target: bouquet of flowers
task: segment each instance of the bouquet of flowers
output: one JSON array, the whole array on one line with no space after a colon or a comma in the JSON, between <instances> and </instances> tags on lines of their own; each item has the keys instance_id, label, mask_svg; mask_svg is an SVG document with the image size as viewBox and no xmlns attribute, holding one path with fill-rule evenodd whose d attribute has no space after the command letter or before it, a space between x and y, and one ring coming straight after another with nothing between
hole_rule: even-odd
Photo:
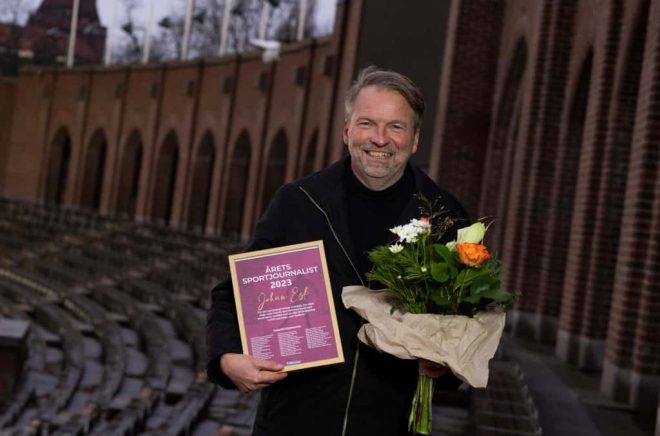
<instances>
[{"instance_id":1,"label":"bouquet of flowers","mask_svg":"<svg viewBox=\"0 0 660 436\"><path fill-rule=\"evenodd\" d=\"M462 380L475 387L485 387L488 379L488 362L496 351L504 326L504 308L513 302L513 295L501 289L498 275L499 266L482 243L487 227L480 221L458 231L457 239L446 244L437 241L453 223L449 218L440 219L439 214L429 213L404 225L390 229L398 238L394 244L375 248L368 254L375 267L366 276L371 281L380 283L388 288L382 292L360 287L345 287L342 296L345 305L355 310L370 323L363 325L358 335L360 340L377 349L407 359L422 358L447 366ZM433 379L420 374L409 420L409 429L419 434L431 434L431 402L433 391Z\"/></svg>"}]
</instances>

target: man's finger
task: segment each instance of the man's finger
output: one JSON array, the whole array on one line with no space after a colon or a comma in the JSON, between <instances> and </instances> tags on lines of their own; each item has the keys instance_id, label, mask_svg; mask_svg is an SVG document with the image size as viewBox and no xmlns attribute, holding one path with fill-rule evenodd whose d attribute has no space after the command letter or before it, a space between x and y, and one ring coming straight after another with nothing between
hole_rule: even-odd
<instances>
[{"instance_id":1,"label":"man's finger","mask_svg":"<svg viewBox=\"0 0 660 436\"><path fill-rule=\"evenodd\" d=\"M280 371L284 369L284 365L281 364L271 360L255 360L254 363L255 365L258 369L276 372Z\"/></svg>"},{"instance_id":2,"label":"man's finger","mask_svg":"<svg viewBox=\"0 0 660 436\"><path fill-rule=\"evenodd\" d=\"M276 372L264 371L260 371L259 380L259 384L270 384L277 381L281 380L289 374L285 372Z\"/></svg>"}]
</instances>

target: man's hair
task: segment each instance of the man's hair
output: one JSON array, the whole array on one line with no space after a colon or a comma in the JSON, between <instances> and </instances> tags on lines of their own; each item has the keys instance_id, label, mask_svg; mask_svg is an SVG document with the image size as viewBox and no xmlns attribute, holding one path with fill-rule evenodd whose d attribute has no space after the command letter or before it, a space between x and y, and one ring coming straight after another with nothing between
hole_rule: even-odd
<instances>
[{"instance_id":1,"label":"man's hair","mask_svg":"<svg viewBox=\"0 0 660 436\"><path fill-rule=\"evenodd\" d=\"M415 130L420 129L421 121L425 106L421 91L413 81L407 77L397 72L381 69L373 65L370 65L362 70L353 84L346 94L345 103L345 119L349 121L356 98L360 91L366 87L371 86L379 87L398 92L403 97L414 112L414 126Z\"/></svg>"}]
</instances>

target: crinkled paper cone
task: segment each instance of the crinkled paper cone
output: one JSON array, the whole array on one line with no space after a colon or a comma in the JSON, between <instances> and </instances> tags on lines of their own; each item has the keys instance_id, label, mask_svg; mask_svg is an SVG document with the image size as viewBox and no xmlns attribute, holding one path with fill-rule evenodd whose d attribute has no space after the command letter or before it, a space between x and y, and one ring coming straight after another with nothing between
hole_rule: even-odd
<instances>
[{"instance_id":1,"label":"crinkled paper cone","mask_svg":"<svg viewBox=\"0 0 660 436\"><path fill-rule=\"evenodd\" d=\"M472 318L460 315L416 314L406 313L396 310L392 313L392 293L388 290L375 291L361 286L343 287L342 300L347 308L352 309L369 322L361 327L357 335L361 341L378 350L403 359L422 358L449 366L455 375L468 384L476 388L486 387L489 373L488 362L494 356L502 334L505 322L505 315L503 311L494 311L480 312Z\"/></svg>"}]
</instances>

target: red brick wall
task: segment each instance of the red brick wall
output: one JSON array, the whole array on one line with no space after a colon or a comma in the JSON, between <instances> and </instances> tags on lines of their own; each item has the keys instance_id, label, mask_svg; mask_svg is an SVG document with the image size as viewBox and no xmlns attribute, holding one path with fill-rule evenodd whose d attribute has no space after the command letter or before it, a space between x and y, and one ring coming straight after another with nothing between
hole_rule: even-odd
<instances>
[{"instance_id":1,"label":"red brick wall","mask_svg":"<svg viewBox=\"0 0 660 436\"><path fill-rule=\"evenodd\" d=\"M643 226L648 224L647 235L639 235L649 241L644 255L644 274L642 282L639 306L638 327L635 335L634 358L634 371L643 374L660 375L660 287L660 94L660 4L654 1L648 21L648 37L646 41L644 67L640 84L640 94L638 110L641 115L636 124L630 163L628 184L633 185L632 190L637 200L636 205L625 209L637 209L649 205L652 212L652 222L648 222L648 212L638 212L637 216L643 219L637 222ZM620 250L626 248L625 256L621 255L621 262L633 263L642 254L629 249L640 247L629 239L620 238Z\"/></svg>"},{"instance_id":2,"label":"red brick wall","mask_svg":"<svg viewBox=\"0 0 660 436\"><path fill-rule=\"evenodd\" d=\"M514 236L524 222L523 197L529 181L528 170L531 166L534 135L540 108L540 100L543 87L552 18L552 9L549 3L535 2L531 8L529 2L508 2L506 10L501 50L506 56L501 56L498 68L498 92L496 96L493 129L490 136L484 187L480 215L494 216L496 220L491 233L495 247L501 251L504 268L503 277L505 285L513 291L520 291L520 284L517 280L515 266L521 262L522 242ZM534 292L525 290L517 306L524 311L534 297ZM524 61L524 72L520 70Z\"/></svg>"},{"instance_id":3,"label":"red brick wall","mask_svg":"<svg viewBox=\"0 0 660 436\"><path fill-rule=\"evenodd\" d=\"M271 153L271 148L278 135L285 135L287 143L286 154L286 163L283 180L272 180L278 185L293 180L296 176L296 166L301 147L301 133L305 112L305 100L308 89L306 85L309 78L309 67L312 53L308 42L290 47L281 55L281 60L275 65L272 81L272 88L267 108L267 115L266 128L263 133L262 142L264 160L260 163L259 178L256 191L256 202L253 221L256 224L271 198L263 192L270 193L273 187L269 187L266 179Z\"/></svg>"},{"instance_id":4,"label":"red brick wall","mask_svg":"<svg viewBox=\"0 0 660 436\"><path fill-rule=\"evenodd\" d=\"M107 149L105 163L105 171L107 183L103 184L101 211L108 210L111 190L115 182L113 175L116 171L117 161L118 143L121 125L123 108L123 96L121 90L126 80L126 71L120 68L103 71L99 71L92 75L90 86L88 107L82 135L83 152L82 165L86 160L88 151L94 135L102 134L107 142ZM77 203L80 202L81 193L86 185L93 181L84 179L84 171L80 171L79 179L75 182Z\"/></svg>"},{"instance_id":5,"label":"red brick wall","mask_svg":"<svg viewBox=\"0 0 660 436\"><path fill-rule=\"evenodd\" d=\"M9 150L10 138L10 133L12 125L13 117L15 86L14 81L6 80L1 80L0 83L0 193L2 190L5 176L7 159Z\"/></svg>"},{"instance_id":6,"label":"red brick wall","mask_svg":"<svg viewBox=\"0 0 660 436\"><path fill-rule=\"evenodd\" d=\"M186 176L190 164L193 141L193 132L195 113L202 68L202 63L184 63L172 65L165 70L163 81L163 90L159 110L159 119L152 158L152 169L156 163L162 147L168 135L174 133L178 142L178 163L177 163L170 221L172 225L177 226L182 223L184 193L186 189L186 184L189 180ZM152 177L149 191L151 195L150 202L155 202L157 196L163 195L166 187L157 185Z\"/></svg>"},{"instance_id":7,"label":"red brick wall","mask_svg":"<svg viewBox=\"0 0 660 436\"><path fill-rule=\"evenodd\" d=\"M246 193L248 194L243 210L242 238L247 239L251 233L258 179L259 165L262 154L262 139L267 117L266 110L273 78L273 64L262 64L260 57L256 56L246 59L240 63L237 75L240 79L237 84L234 109L232 113L232 122L230 126L230 138L228 142L228 156L230 160L237 142L243 132L247 132L250 139L251 155ZM226 168L225 173L226 181L230 174L232 169ZM232 207L232 205L223 205L223 207Z\"/></svg>"},{"instance_id":8,"label":"red brick wall","mask_svg":"<svg viewBox=\"0 0 660 436\"><path fill-rule=\"evenodd\" d=\"M364 5L364 0L352 0L348 8L348 2L338 3L335 25L334 36L337 40L336 45L338 56L337 68L334 85L334 97L332 109L332 115L329 127L325 164L329 164L341 158L346 152L342 137L342 130L344 122L344 91L350 87L355 75L357 51L359 40L359 34Z\"/></svg>"},{"instance_id":9,"label":"red brick wall","mask_svg":"<svg viewBox=\"0 0 660 436\"><path fill-rule=\"evenodd\" d=\"M308 159L312 162L311 167L312 172L319 170L325 165L325 157L328 144L329 129L333 112L332 108L334 93L334 83L338 66L337 44L335 40L327 40L322 44L314 45L308 72L309 78L306 84L308 88L306 106L304 113L303 131L302 135L298 165L298 176L306 175L305 166ZM309 149L315 146L315 150ZM315 153L310 156L311 151Z\"/></svg>"},{"instance_id":10,"label":"red brick wall","mask_svg":"<svg viewBox=\"0 0 660 436\"><path fill-rule=\"evenodd\" d=\"M13 107L13 118L4 181L3 192L10 197L29 200L39 200L43 194L40 185L42 170L46 160L49 137L47 133L50 123L50 110L55 79L55 75L51 73L40 73L36 71L26 71L18 77L15 90L15 100L22 103Z\"/></svg>"},{"instance_id":11,"label":"red brick wall","mask_svg":"<svg viewBox=\"0 0 660 436\"><path fill-rule=\"evenodd\" d=\"M221 178L227 155L229 132L229 128L234 101L233 97L234 91L238 78L236 74L238 65L235 56L218 61L207 63L202 73L199 96L193 145L194 149L193 156L197 155L196 151L200 146L205 135L210 134L215 148L215 160L213 164L213 178L211 182L207 211L206 228L212 231L217 225L222 214L219 209L221 192ZM201 206L189 203L186 207L189 217L193 208ZM190 184L189 189L185 196L186 200L191 198Z\"/></svg>"},{"instance_id":12,"label":"red brick wall","mask_svg":"<svg viewBox=\"0 0 660 436\"><path fill-rule=\"evenodd\" d=\"M582 322L582 312L585 302L585 289L587 285L590 243L593 238L593 222L596 212L597 185L600 181L604 148L608 126L608 114L613 92L615 63L618 53L623 13L623 7L620 1L614 0L601 10L604 15L600 21L607 24L598 26L594 50L593 73L591 80L590 103L586 118L577 184L575 188L574 209L570 226L571 232L563 291L562 310L560 314L560 329L572 335L579 335Z\"/></svg>"},{"instance_id":13,"label":"red brick wall","mask_svg":"<svg viewBox=\"0 0 660 436\"><path fill-rule=\"evenodd\" d=\"M526 156L529 163L524 164L521 197L519 204L518 226L509 238L520 242L519 249L512 257L512 266L517 267L516 275L512 277L523 292L520 308L543 315L557 315L543 312L541 307L548 296L546 290L540 282L542 254L549 223L549 218L554 207L548 194L556 180L557 158L562 113L565 106L565 92L568 80L568 71L572 42L574 35L575 1L562 1L552 3L551 33L545 66L543 89L540 95L539 110L526 145L529 149Z\"/></svg>"},{"instance_id":14,"label":"red brick wall","mask_svg":"<svg viewBox=\"0 0 660 436\"><path fill-rule=\"evenodd\" d=\"M660 134L660 4L652 1L648 21L648 27L636 120L634 127L624 202L609 322L608 326L605 353L606 362L619 369L631 369L638 374L658 377L660 373L660 345L658 313L660 297L659 275L660 205ZM614 381L617 372L609 370L603 383L603 389L614 397L631 396L631 401L640 403L639 389L621 392Z\"/></svg>"},{"instance_id":15,"label":"red brick wall","mask_svg":"<svg viewBox=\"0 0 660 436\"><path fill-rule=\"evenodd\" d=\"M585 242L591 247L588 251L589 262L587 284L584 290L585 300L582 309L581 336L601 340L605 338L609 315L610 303L617 257L626 184L636 113L648 15L648 1L625 3L625 19L621 39L613 98L609 118L609 129L605 144L600 183L596 192L597 203L592 221L593 231L593 240Z\"/></svg>"},{"instance_id":16,"label":"red brick wall","mask_svg":"<svg viewBox=\"0 0 660 436\"><path fill-rule=\"evenodd\" d=\"M139 181L136 216L137 220L146 220L150 212L150 203L149 180L152 175L151 167L152 163L151 157L154 153L155 137L159 119L159 111L163 85L164 66L132 67L128 72L126 81L123 87L122 97L124 110L123 111L122 125L118 147L118 155L122 156L132 135L137 134L142 142L143 150ZM112 197L110 210L115 210L117 198L116 191ZM114 173L116 178L120 177L118 168ZM113 190L117 190L118 184L114 184Z\"/></svg>"},{"instance_id":17,"label":"red brick wall","mask_svg":"<svg viewBox=\"0 0 660 436\"><path fill-rule=\"evenodd\" d=\"M49 125L47 138L53 138L60 128L66 127L71 138L71 154L68 179L63 199L64 203L72 205L78 204L85 148L83 143L87 117L90 94L90 88L92 75L91 71L80 70L82 71L63 71L57 74L52 95L50 97L51 104L49 118Z\"/></svg>"},{"instance_id":18,"label":"red brick wall","mask_svg":"<svg viewBox=\"0 0 660 436\"><path fill-rule=\"evenodd\" d=\"M484 165L489 165L485 160L490 125L495 77L492 73L497 64L505 2L484 0L456 2L451 14L449 26L455 30L449 34L446 53L445 72L440 79L439 108L436 118L429 174L443 186L459 198L470 215L476 218L481 191Z\"/></svg>"}]
</instances>

